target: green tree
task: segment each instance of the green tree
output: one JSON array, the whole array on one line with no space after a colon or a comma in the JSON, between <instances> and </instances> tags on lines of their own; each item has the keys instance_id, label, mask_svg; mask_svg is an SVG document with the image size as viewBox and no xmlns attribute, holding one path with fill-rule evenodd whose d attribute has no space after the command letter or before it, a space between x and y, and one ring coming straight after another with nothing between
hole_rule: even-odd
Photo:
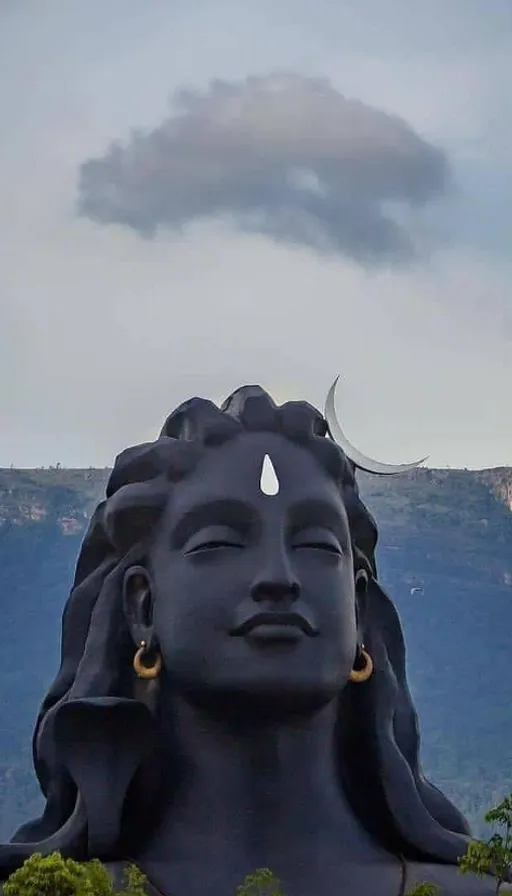
<instances>
[{"instance_id":1,"label":"green tree","mask_svg":"<svg viewBox=\"0 0 512 896\"><path fill-rule=\"evenodd\" d=\"M242 884L237 889L237 896L285 896L281 888L281 883L271 870L267 868L256 869L254 873L247 875Z\"/></svg>"},{"instance_id":2,"label":"green tree","mask_svg":"<svg viewBox=\"0 0 512 896\"><path fill-rule=\"evenodd\" d=\"M237 888L237 896L284 896L280 882L270 869L263 868L247 876L241 886ZM439 890L437 886L431 883L423 882L415 886L412 890L408 890L405 896L437 896Z\"/></svg>"},{"instance_id":3,"label":"green tree","mask_svg":"<svg viewBox=\"0 0 512 896\"><path fill-rule=\"evenodd\" d=\"M146 876L134 865L129 865L124 873L124 878L125 888L122 892L122 896L146 896Z\"/></svg>"},{"instance_id":4,"label":"green tree","mask_svg":"<svg viewBox=\"0 0 512 896\"><path fill-rule=\"evenodd\" d=\"M487 841L474 840L469 844L466 854L459 860L460 873L474 873L480 876L488 874L494 876L496 881L496 894L500 894L502 885L510 879L512 871L512 794L486 813L485 819L487 823L501 828L501 832L494 832Z\"/></svg>"},{"instance_id":5,"label":"green tree","mask_svg":"<svg viewBox=\"0 0 512 896\"><path fill-rule=\"evenodd\" d=\"M408 890L405 896L436 896L439 892L439 888L434 884L426 882L422 882L414 886L412 890Z\"/></svg>"},{"instance_id":6,"label":"green tree","mask_svg":"<svg viewBox=\"0 0 512 896\"><path fill-rule=\"evenodd\" d=\"M46 856L36 853L26 860L22 866L8 878L3 887L4 896L71 896L145 896L145 876L136 868L130 865L124 875L125 888L120 891L116 890L111 877L104 865L98 860L92 860L81 864L71 859L64 859L58 851Z\"/></svg>"}]
</instances>

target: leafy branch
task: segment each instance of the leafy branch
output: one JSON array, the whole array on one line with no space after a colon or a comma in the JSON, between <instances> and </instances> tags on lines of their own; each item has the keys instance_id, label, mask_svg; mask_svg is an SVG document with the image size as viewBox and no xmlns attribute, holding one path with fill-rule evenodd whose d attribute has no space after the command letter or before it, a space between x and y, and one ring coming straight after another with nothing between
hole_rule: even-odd
<instances>
[{"instance_id":1,"label":"leafy branch","mask_svg":"<svg viewBox=\"0 0 512 896\"><path fill-rule=\"evenodd\" d=\"M503 884L511 880L512 874L512 794L486 813L485 821L502 829L501 833L495 831L487 841L473 840L469 845L466 853L459 861L459 866L461 873L473 873L479 876L492 875L496 881L496 888L495 893L499 896Z\"/></svg>"}]
</instances>

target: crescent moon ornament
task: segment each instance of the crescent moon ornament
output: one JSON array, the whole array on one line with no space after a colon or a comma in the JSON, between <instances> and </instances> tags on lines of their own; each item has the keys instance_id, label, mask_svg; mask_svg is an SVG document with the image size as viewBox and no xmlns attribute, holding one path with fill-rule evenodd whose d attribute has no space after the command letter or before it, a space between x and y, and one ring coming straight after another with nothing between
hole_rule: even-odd
<instances>
[{"instance_id":1,"label":"crescent moon ornament","mask_svg":"<svg viewBox=\"0 0 512 896\"><path fill-rule=\"evenodd\" d=\"M336 442L350 460L361 470L378 475L395 475L413 470L426 461L428 457L423 458L412 463L399 465L385 464L367 457L360 452L347 439L338 421L335 408L335 398L336 388L340 377L338 375L334 381L327 395L324 411L324 416L327 423L328 432L332 440Z\"/></svg>"}]
</instances>

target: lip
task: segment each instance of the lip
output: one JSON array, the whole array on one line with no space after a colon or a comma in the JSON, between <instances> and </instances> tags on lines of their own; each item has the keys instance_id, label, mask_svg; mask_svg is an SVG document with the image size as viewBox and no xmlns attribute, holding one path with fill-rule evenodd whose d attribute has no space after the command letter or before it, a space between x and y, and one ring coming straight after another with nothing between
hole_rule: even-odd
<instances>
[{"instance_id":1,"label":"lip","mask_svg":"<svg viewBox=\"0 0 512 896\"><path fill-rule=\"evenodd\" d=\"M269 644L290 645L295 644L305 637L303 630L295 625L280 625L260 624L251 629L245 636L247 640L261 644Z\"/></svg>"},{"instance_id":2,"label":"lip","mask_svg":"<svg viewBox=\"0 0 512 896\"><path fill-rule=\"evenodd\" d=\"M251 634L265 640L296 640L302 634L312 637L318 635L317 631L308 619L299 613L293 612L266 611L255 614L246 619L230 632L233 636L243 636Z\"/></svg>"}]
</instances>

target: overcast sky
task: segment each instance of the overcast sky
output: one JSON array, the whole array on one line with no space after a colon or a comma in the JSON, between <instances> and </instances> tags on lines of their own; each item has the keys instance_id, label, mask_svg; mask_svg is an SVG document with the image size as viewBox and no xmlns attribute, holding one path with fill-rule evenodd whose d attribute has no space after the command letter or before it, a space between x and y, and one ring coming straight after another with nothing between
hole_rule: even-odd
<instances>
[{"instance_id":1,"label":"overcast sky","mask_svg":"<svg viewBox=\"0 0 512 896\"><path fill-rule=\"evenodd\" d=\"M168 412L192 394L220 400L240 384L259 382L280 400L304 398L321 407L333 378L341 372L337 411L347 434L360 450L389 462L406 462L428 453L432 466L484 467L512 463L512 3L505 0L258 0L0 0L0 466L109 465L122 448L155 436Z\"/></svg>"}]
</instances>

